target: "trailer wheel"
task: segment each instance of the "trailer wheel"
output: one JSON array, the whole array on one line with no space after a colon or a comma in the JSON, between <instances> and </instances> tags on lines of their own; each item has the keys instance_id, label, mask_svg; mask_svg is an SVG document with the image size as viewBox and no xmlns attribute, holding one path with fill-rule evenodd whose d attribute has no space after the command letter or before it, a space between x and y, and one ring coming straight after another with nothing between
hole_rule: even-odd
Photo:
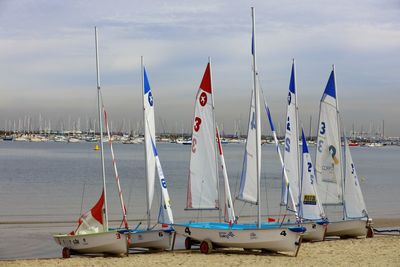
<instances>
[{"instance_id":1,"label":"trailer wheel","mask_svg":"<svg viewBox=\"0 0 400 267\"><path fill-rule=\"evenodd\" d=\"M65 247L64 247L62 251L62 257L65 258L70 258L71 254L71 252L69 248Z\"/></svg>"},{"instance_id":2,"label":"trailer wheel","mask_svg":"<svg viewBox=\"0 0 400 267\"><path fill-rule=\"evenodd\" d=\"M210 254L213 248L212 243L210 240L205 240L201 242L200 247L200 252L204 254Z\"/></svg>"}]
</instances>

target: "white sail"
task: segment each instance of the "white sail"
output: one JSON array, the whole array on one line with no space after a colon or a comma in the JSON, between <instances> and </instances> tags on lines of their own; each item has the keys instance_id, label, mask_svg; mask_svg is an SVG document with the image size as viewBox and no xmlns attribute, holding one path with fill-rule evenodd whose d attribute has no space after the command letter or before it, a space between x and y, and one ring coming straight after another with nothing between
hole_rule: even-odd
<instances>
[{"instance_id":1,"label":"white sail","mask_svg":"<svg viewBox=\"0 0 400 267\"><path fill-rule=\"evenodd\" d=\"M153 153L152 142L152 137L155 137L154 107L154 102L152 93L148 79L145 67L143 65L143 102L144 122L145 156L146 184L147 210L148 222L148 226L150 226L150 214L152 203L154 196L155 172L156 162L155 157Z\"/></svg>"},{"instance_id":2,"label":"white sail","mask_svg":"<svg viewBox=\"0 0 400 267\"><path fill-rule=\"evenodd\" d=\"M301 184L300 207L300 218L308 220L317 220L325 218L324 210L318 196L315 180L315 175L314 168L312 163L311 156L309 152L306 139L302 130L302 171Z\"/></svg>"},{"instance_id":3,"label":"white sail","mask_svg":"<svg viewBox=\"0 0 400 267\"><path fill-rule=\"evenodd\" d=\"M246 142L246 146L243 164L238 199L248 202L257 204L257 223L258 227L261 227L260 183L261 165L261 131L260 108L260 93L259 86L257 86L258 78L256 59L256 49L255 26L255 18L254 9L252 9L252 43L251 48L253 63L253 87L250 108L248 129L248 133Z\"/></svg>"},{"instance_id":4,"label":"white sail","mask_svg":"<svg viewBox=\"0 0 400 267\"><path fill-rule=\"evenodd\" d=\"M160 213L159 222L161 223L172 224L174 223L173 218L173 216L171 208L171 202L168 191L167 186L167 184L158 155L158 152L154 142L152 140L152 148L153 152L151 153L155 156L157 170L162 194L162 200L160 209Z\"/></svg>"},{"instance_id":5,"label":"white sail","mask_svg":"<svg viewBox=\"0 0 400 267\"><path fill-rule=\"evenodd\" d=\"M339 204L343 202L342 189L342 164L339 129L338 116L338 108L336 94L334 71L332 70L322 98L320 104L319 125L317 141L316 162L316 169L318 192L323 204Z\"/></svg>"},{"instance_id":6,"label":"white sail","mask_svg":"<svg viewBox=\"0 0 400 267\"><path fill-rule=\"evenodd\" d=\"M255 107L255 103L254 90L252 92L250 109L249 118L248 130L246 142L245 152L243 162L238 199L255 204L258 202L257 195L257 151L258 151L256 142L257 134L256 111Z\"/></svg>"},{"instance_id":7,"label":"white sail","mask_svg":"<svg viewBox=\"0 0 400 267\"><path fill-rule=\"evenodd\" d=\"M291 187L287 186L289 185L289 181L284 165L283 157L280 148L279 143L272 118L272 116L268 106L267 103L265 96L263 95L264 104L265 112L266 112L270 127L274 141L277 154L278 154L279 160L281 164L282 172L282 196L285 200L284 199L285 204L289 210L292 209L292 210L295 214L296 218L298 218L298 210L295 203L293 196ZM262 89L261 92L263 93Z\"/></svg>"},{"instance_id":8,"label":"white sail","mask_svg":"<svg viewBox=\"0 0 400 267\"><path fill-rule=\"evenodd\" d=\"M347 218L355 218L368 217L366 207L358 178L355 167L348 144L346 138L344 138L345 146L345 176L344 195L344 199L346 214Z\"/></svg>"},{"instance_id":9,"label":"white sail","mask_svg":"<svg viewBox=\"0 0 400 267\"><path fill-rule=\"evenodd\" d=\"M195 109L195 114L193 122L192 145L191 149L190 170L188 179L187 202L187 209L219 209L217 166L215 131L213 98L212 91L211 78L210 63L208 63L199 89L196 96Z\"/></svg>"},{"instance_id":10,"label":"white sail","mask_svg":"<svg viewBox=\"0 0 400 267\"><path fill-rule=\"evenodd\" d=\"M287 101L288 101L285 130L284 149L284 165L286 172L287 177L289 181L289 186L295 202L297 207L299 204L299 190L300 186L299 157L299 145L298 122L298 108L296 87L295 72L295 64L293 60ZM284 204L287 204L287 186L283 186L284 190L282 200Z\"/></svg>"},{"instance_id":11,"label":"white sail","mask_svg":"<svg viewBox=\"0 0 400 267\"><path fill-rule=\"evenodd\" d=\"M216 129L216 136L218 145L219 157L224 179L224 188L225 210L225 221L231 223L237 222L236 221L236 220L233 203L230 189L228 177L222 146L220 141L220 137L218 129Z\"/></svg>"}]
</instances>

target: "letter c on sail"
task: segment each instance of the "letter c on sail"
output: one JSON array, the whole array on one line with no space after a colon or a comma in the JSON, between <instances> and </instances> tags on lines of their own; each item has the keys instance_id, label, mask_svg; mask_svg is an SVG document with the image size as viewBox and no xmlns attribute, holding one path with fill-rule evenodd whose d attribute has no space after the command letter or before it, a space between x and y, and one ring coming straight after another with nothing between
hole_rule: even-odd
<instances>
[{"instance_id":1,"label":"letter c on sail","mask_svg":"<svg viewBox=\"0 0 400 267\"><path fill-rule=\"evenodd\" d=\"M192 143L192 152L195 153L196 151L197 139L195 138L193 138Z\"/></svg>"}]
</instances>

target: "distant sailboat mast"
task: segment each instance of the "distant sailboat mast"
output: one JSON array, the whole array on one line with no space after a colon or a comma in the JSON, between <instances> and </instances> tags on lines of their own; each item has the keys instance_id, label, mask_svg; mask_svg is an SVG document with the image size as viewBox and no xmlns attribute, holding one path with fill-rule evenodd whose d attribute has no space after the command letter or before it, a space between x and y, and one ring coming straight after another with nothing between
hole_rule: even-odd
<instances>
[{"instance_id":1,"label":"distant sailboat mast","mask_svg":"<svg viewBox=\"0 0 400 267\"><path fill-rule=\"evenodd\" d=\"M102 176L103 182L104 204L104 215L103 226L105 231L108 231L108 217L107 196L106 190L105 173L104 152L103 144L102 139L103 141L103 135L102 116L101 109L100 88L101 90L100 81L99 65L98 46L98 38L97 27L95 27L95 39L96 61L96 67L97 87L98 109L99 126L100 136L100 141L99 139L101 154Z\"/></svg>"}]
</instances>

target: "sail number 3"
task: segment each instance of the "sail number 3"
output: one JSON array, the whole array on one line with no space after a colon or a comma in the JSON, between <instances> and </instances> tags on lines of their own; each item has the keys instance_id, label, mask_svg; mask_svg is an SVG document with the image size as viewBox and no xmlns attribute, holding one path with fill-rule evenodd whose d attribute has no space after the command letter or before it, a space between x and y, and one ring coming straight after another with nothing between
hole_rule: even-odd
<instances>
[{"instance_id":1,"label":"sail number 3","mask_svg":"<svg viewBox=\"0 0 400 267\"><path fill-rule=\"evenodd\" d=\"M201 118L197 117L195 117L194 124L194 131L197 132L199 131L200 127L200 126L202 122Z\"/></svg>"}]
</instances>

